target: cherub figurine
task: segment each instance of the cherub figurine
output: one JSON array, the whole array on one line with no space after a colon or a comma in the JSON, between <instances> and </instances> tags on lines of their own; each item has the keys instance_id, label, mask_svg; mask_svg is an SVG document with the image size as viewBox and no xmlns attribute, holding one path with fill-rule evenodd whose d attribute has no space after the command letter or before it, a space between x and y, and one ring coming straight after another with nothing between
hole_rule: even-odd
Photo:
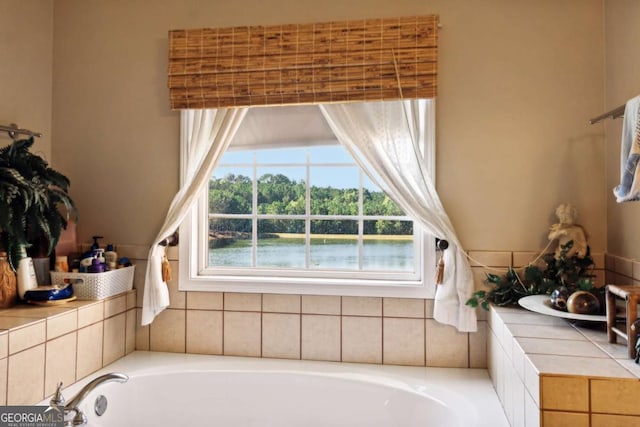
<instances>
[{"instance_id":1,"label":"cherub figurine","mask_svg":"<svg viewBox=\"0 0 640 427\"><path fill-rule=\"evenodd\" d=\"M586 234L582 226L574 223L577 216L577 211L571 204L563 204L558 206L555 212L560 222L552 225L548 237L549 241L558 240L558 245L556 249L554 257L558 259L561 253L562 247L572 240L573 244L566 254L567 257L575 256L579 258L584 258L588 251Z\"/></svg>"}]
</instances>

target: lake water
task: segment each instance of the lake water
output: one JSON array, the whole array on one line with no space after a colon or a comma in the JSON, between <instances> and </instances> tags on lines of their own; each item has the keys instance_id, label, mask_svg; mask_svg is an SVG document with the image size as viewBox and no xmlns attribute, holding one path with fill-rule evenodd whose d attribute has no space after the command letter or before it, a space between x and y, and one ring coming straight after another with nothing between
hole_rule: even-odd
<instances>
[{"instance_id":1,"label":"lake water","mask_svg":"<svg viewBox=\"0 0 640 427\"><path fill-rule=\"evenodd\" d=\"M362 252L362 270L369 271L413 271L414 255L413 242L409 240L364 240ZM311 239L309 269L320 269L359 270L358 241L343 239ZM272 268L305 268L305 247L303 239L281 239L259 239L257 250L257 267ZM250 240L238 240L232 244L221 248L209 249L209 267L252 267L252 249Z\"/></svg>"}]
</instances>

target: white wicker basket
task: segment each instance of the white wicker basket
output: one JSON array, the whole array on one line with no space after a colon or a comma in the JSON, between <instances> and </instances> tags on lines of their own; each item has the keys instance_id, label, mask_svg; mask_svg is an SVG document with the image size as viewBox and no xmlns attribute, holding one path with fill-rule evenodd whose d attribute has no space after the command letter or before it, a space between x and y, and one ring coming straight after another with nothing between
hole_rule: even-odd
<instances>
[{"instance_id":1,"label":"white wicker basket","mask_svg":"<svg viewBox=\"0 0 640 427\"><path fill-rule=\"evenodd\" d=\"M102 299L131 290L133 286L134 271L135 265L101 273L89 273L51 272L51 281L53 285L59 285L68 282L72 283L75 296L79 299L88 300L98 300Z\"/></svg>"}]
</instances>

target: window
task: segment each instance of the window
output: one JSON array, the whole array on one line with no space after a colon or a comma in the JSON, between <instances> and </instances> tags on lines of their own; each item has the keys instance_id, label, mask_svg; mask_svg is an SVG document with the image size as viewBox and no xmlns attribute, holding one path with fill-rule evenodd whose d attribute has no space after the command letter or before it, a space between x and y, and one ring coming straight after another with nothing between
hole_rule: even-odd
<instances>
[{"instance_id":1,"label":"window","mask_svg":"<svg viewBox=\"0 0 640 427\"><path fill-rule=\"evenodd\" d=\"M365 175L348 152L336 140L316 106L263 108L250 110L228 150L219 161L207 188L203 190L198 206L182 228L180 288L187 290L207 290L386 296L430 296L433 286L425 285L425 277L432 277L434 260L433 239L415 227L411 219ZM188 236L188 244L184 244L184 236Z\"/></svg>"}]
</instances>

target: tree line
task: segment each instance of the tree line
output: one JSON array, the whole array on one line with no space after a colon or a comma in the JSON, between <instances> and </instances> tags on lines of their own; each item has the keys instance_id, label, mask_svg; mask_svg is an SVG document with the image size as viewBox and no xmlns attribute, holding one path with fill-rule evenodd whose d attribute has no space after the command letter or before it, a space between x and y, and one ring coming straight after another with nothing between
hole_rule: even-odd
<instances>
[{"instance_id":1,"label":"tree line","mask_svg":"<svg viewBox=\"0 0 640 427\"><path fill-rule=\"evenodd\" d=\"M257 202L259 214L282 215L306 215L306 183L303 179L298 181L281 174L265 174L257 179ZM211 179L209 185L209 212L220 214L252 214L252 204L253 184L251 178L243 175L229 174L223 177ZM358 216L359 192L357 188L340 189L329 187L310 186L310 215L341 215ZM363 214L377 216L395 216L404 215L401 209L383 192L363 189ZM412 221L382 220L364 221L363 234L394 235L413 235ZM312 220L311 225L311 234L358 234L358 223L354 220ZM259 221L259 233L305 233L304 220L273 219ZM228 232L249 233L251 229L251 219L222 218L210 221L210 232Z\"/></svg>"}]
</instances>

